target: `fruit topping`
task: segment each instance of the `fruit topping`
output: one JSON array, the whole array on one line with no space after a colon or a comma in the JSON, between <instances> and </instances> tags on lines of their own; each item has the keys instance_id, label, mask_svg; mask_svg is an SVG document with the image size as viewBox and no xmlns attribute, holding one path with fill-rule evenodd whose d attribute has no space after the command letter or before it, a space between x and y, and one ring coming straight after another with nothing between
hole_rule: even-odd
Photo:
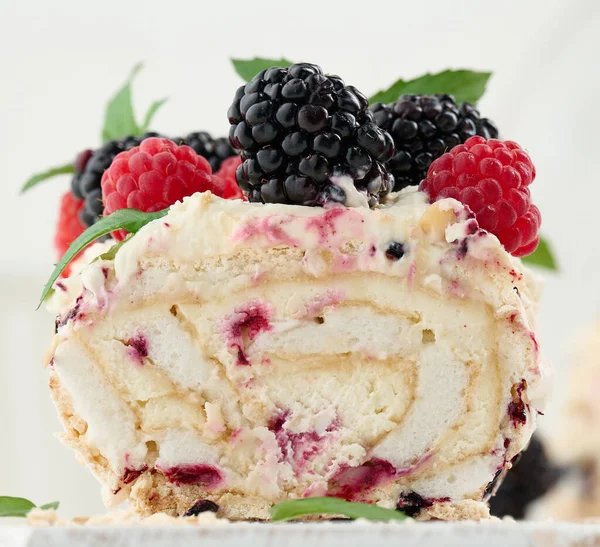
<instances>
[{"instance_id":1,"label":"fruit topping","mask_svg":"<svg viewBox=\"0 0 600 547\"><path fill-rule=\"evenodd\" d=\"M324 75L320 67L306 63L298 63L286 68L271 68L260 72L247 84L238 89L228 113L230 124L230 142L241 151L243 163L237 170L237 181L252 202L283 203L316 206L334 202L348 204L347 191L334 183L331 177L348 176L357 191L365 196L372 207L393 188L393 180L383 164L393 156L394 146L390 135L375 124L365 96L353 86L347 86L339 76Z\"/></svg>"},{"instance_id":2,"label":"fruit topping","mask_svg":"<svg viewBox=\"0 0 600 547\"><path fill-rule=\"evenodd\" d=\"M528 255L536 249L539 242L538 234L541 223L541 215L539 210L532 202L529 186L535 178L536 170L528 154L516 142L493 139L487 140L480 136L474 136L441 156L431 164L426 179L421 182L419 189L429 194L432 202L444 198L454 198L468 206L475 215L480 227L496 235L507 251L517 257Z\"/></svg>"}]
</instances>

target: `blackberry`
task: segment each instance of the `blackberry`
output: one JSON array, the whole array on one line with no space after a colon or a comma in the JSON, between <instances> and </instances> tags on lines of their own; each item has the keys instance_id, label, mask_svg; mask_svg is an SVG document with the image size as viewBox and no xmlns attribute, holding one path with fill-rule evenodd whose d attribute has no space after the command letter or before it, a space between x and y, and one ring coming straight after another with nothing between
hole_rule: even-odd
<instances>
[{"instance_id":1,"label":"blackberry","mask_svg":"<svg viewBox=\"0 0 600 547\"><path fill-rule=\"evenodd\" d=\"M201 513L206 512L210 512L217 513L219 509L219 505L209 500L201 499L196 502L184 515L186 517L197 516Z\"/></svg>"},{"instance_id":2,"label":"blackberry","mask_svg":"<svg viewBox=\"0 0 600 547\"><path fill-rule=\"evenodd\" d=\"M478 110L472 105L465 102L457 105L453 97L444 93L436 95L404 95L394 103L388 104L376 103L370 107L375 123L392 135L395 145L396 153L386 166L395 178L395 192L409 185L417 185L425 178L431 162L456 145L463 143L471 136L480 135L487 139L498 137L498 129L488 118L481 118Z\"/></svg>"},{"instance_id":3,"label":"blackberry","mask_svg":"<svg viewBox=\"0 0 600 547\"><path fill-rule=\"evenodd\" d=\"M90 149L86 149L79 153L76 158L73 164L74 170L74 175L71 181L71 191L75 198L80 199L80 200L85 198L81 193L80 188L80 180L83 173L88 162L93 155L94 151Z\"/></svg>"},{"instance_id":4,"label":"blackberry","mask_svg":"<svg viewBox=\"0 0 600 547\"><path fill-rule=\"evenodd\" d=\"M71 184L71 191L76 198L85 200L85 206L80 215L82 222L88 227L94 224L103 213L103 208L101 186L101 179L104 172L110 165L118 153L128 150L140 144L144 138L160 136L156 133L148 133L140 137L130 136L121 139L107 142L96 151L87 150L79 154L74 164L75 172Z\"/></svg>"},{"instance_id":5,"label":"blackberry","mask_svg":"<svg viewBox=\"0 0 600 547\"><path fill-rule=\"evenodd\" d=\"M427 509L433 505L433 500L425 498L415 492L411 491L401 493L396 509L404 513L410 517L416 517L423 509Z\"/></svg>"},{"instance_id":6,"label":"blackberry","mask_svg":"<svg viewBox=\"0 0 600 547\"><path fill-rule=\"evenodd\" d=\"M252 202L277 202L316 206L331 202L347 203L346 190L330 181L333 176L349 176L357 190L367 198L372 207L393 188L393 179L383 164L393 156L394 148L391 136L375 124L366 99L362 93L352 86L347 86L339 76L324 75L320 67L305 62L285 68L274 67L260 72L252 81L238 89L228 113L230 124L230 143L240 151L243 161L236 173L237 182Z\"/></svg>"},{"instance_id":7,"label":"blackberry","mask_svg":"<svg viewBox=\"0 0 600 547\"><path fill-rule=\"evenodd\" d=\"M239 154L231 145L228 138L223 137L215 139L207 132L195 132L188 134L185 138L173 139L177 144L184 144L190 146L195 152L208 160L214 173L218 171L223 161L229 157Z\"/></svg>"},{"instance_id":8,"label":"blackberry","mask_svg":"<svg viewBox=\"0 0 600 547\"><path fill-rule=\"evenodd\" d=\"M550 490L558 480L561 474L561 470L550 462L543 445L538 437L534 436L526 450L522 452L514 464L512 469L507 472L505 477L497 492L489 501L491 514L498 517L511 516L516 519L524 519L529 505Z\"/></svg>"}]
</instances>

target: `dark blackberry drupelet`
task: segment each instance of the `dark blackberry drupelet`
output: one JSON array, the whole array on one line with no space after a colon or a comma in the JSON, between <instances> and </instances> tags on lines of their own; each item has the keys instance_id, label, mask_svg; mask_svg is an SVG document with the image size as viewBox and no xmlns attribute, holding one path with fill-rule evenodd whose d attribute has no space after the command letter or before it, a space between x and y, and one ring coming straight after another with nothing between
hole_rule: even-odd
<instances>
[{"instance_id":1,"label":"dark blackberry drupelet","mask_svg":"<svg viewBox=\"0 0 600 547\"><path fill-rule=\"evenodd\" d=\"M214 174L218 171L223 161L232 156L239 154L231 145L228 138L223 137L215 139L207 132L195 132L190 134L183 138L178 138L172 139L178 144L184 144L191 147L198 154L208 160Z\"/></svg>"},{"instance_id":2,"label":"dark blackberry drupelet","mask_svg":"<svg viewBox=\"0 0 600 547\"><path fill-rule=\"evenodd\" d=\"M405 492L401 493L396 509L404 513L410 517L416 517L423 509L427 509L433 505L433 500L425 498L415 492Z\"/></svg>"},{"instance_id":3,"label":"dark blackberry drupelet","mask_svg":"<svg viewBox=\"0 0 600 547\"><path fill-rule=\"evenodd\" d=\"M428 168L434 160L457 145L463 143L471 136L480 135L486 139L499 137L497 127L488 119L480 117L480 113L473 105L466 103L457 104L451 95L440 94L436 95L404 95L394 103L388 104L376 103L370 107L375 123L392 135L396 150L393 158L385 165L394 176L396 192L409 185L417 185L426 177Z\"/></svg>"},{"instance_id":4,"label":"dark blackberry drupelet","mask_svg":"<svg viewBox=\"0 0 600 547\"><path fill-rule=\"evenodd\" d=\"M542 496L552 488L558 480L561 474L561 470L550 462L543 445L538 437L534 436L526 450L522 452L506 475L496 494L489 501L491 514L497 517L510 516L516 519L523 519L530 504Z\"/></svg>"},{"instance_id":5,"label":"dark blackberry drupelet","mask_svg":"<svg viewBox=\"0 0 600 547\"><path fill-rule=\"evenodd\" d=\"M71 191L76 198L85 200L85 206L80 215L82 222L88 227L94 224L103 213L102 193L100 184L103 173L109 167L116 155L123 151L128 150L140 144L144 138L160 136L156 133L148 133L140 137L129 136L122 139L106 142L97 151L86 150L79 154L74 163L75 171L71 185Z\"/></svg>"},{"instance_id":6,"label":"dark blackberry drupelet","mask_svg":"<svg viewBox=\"0 0 600 547\"><path fill-rule=\"evenodd\" d=\"M219 505L209 500L200 499L183 515L186 517L197 516L201 513L206 512L210 512L217 513L219 509Z\"/></svg>"},{"instance_id":7,"label":"dark blackberry drupelet","mask_svg":"<svg viewBox=\"0 0 600 547\"><path fill-rule=\"evenodd\" d=\"M74 170L74 174L71 180L71 191L73 195L76 199L83 199L80 188L80 180L87 164L95 152L91 149L87 149L80 152L77 156L73 164Z\"/></svg>"},{"instance_id":8,"label":"dark blackberry drupelet","mask_svg":"<svg viewBox=\"0 0 600 547\"><path fill-rule=\"evenodd\" d=\"M319 66L300 62L287 68L274 67L257 74L252 81L238 89L228 113L230 124L230 143L240 151L243 161L236 173L238 184L247 193L250 201L289 203L313 206L323 205L328 202L347 203L346 190L330 181L333 176L349 176L356 189L367 198L370 205L374 205L393 188L393 179L383 164L393 156L394 148L391 136L375 124L365 96L352 86L347 86L338 76L324 75Z\"/></svg>"}]
</instances>

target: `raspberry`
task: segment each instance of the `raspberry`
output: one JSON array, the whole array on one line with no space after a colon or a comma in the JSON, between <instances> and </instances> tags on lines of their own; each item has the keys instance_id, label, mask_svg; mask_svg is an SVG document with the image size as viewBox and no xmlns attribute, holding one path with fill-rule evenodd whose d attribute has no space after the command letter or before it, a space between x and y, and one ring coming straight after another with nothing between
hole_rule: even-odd
<instances>
[{"instance_id":1,"label":"raspberry","mask_svg":"<svg viewBox=\"0 0 600 547\"><path fill-rule=\"evenodd\" d=\"M84 207L84 201L75 197L69 190L61 198L57 227L54 239L54 244L57 254L57 261L61 258L71 244L86 228L81 219L80 214ZM63 271L62 275L66 277L69 275L70 263Z\"/></svg>"},{"instance_id":2,"label":"raspberry","mask_svg":"<svg viewBox=\"0 0 600 547\"><path fill-rule=\"evenodd\" d=\"M240 150L243 162L237 171L237 181L252 202L290 203L308 206L322 206L329 202L346 203L346 191L331 181L332 176L342 175L350 177L356 189L368 199L370 205L374 205L393 188L393 178L382 164L393 156L394 148L391 136L373 122L373 114L367 109L368 101L362 93L336 76L324 75L320 67L306 63L299 63L286 68L275 67L259 72L252 81L238 89L228 113L231 144Z\"/></svg>"},{"instance_id":3,"label":"raspberry","mask_svg":"<svg viewBox=\"0 0 600 547\"><path fill-rule=\"evenodd\" d=\"M432 201L444 198L454 198L464 203L473 211L481 228L496 235L507 251L514 256L520 257L532 253L537 247L539 241L538 234L541 223L541 215L538 208L532 204L529 186L535 178L536 170L528 154L516 142L493 139L487 140L480 136L474 136L441 156L432 163L428 171L427 178L421 182L420 190L428 193Z\"/></svg>"},{"instance_id":4,"label":"raspberry","mask_svg":"<svg viewBox=\"0 0 600 547\"><path fill-rule=\"evenodd\" d=\"M118 209L131 208L147 212L155 212L166 208L192 194L209 190L219 196L223 197L223 188L220 180L213 178L209 162L187 145L179 146L169 139L161 138L147 138L140 145L118 154L103 175L101 180L104 214L108 215ZM123 240L127 233L120 230L112 235L115 239Z\"/></svg>"},{"instance_id":5,"label":"raspberry","mask_svg":"<svg viewBox=\"0 0 600 547\"><path fill-rule=\"evenodd\" d=\"M493 123L487 118L481 118L478 110L472 105L466 102L457 104L452 96L447 94L427 95L408 95L403 95L394 103L389 104L375 103L370 107L376 124L390 133L394 140L396 152L386 166L395 178L394 191L398 191L409 185L417 185L426 177L428 169L432 162L446 151L476 135L480 135L487 139L498 137L498 131Z\"/></svg>"},{"instance_id":6,"label":"raspberry","mask_svg":"<svg viewBox=\"0 0 600 547\"><path fill-rule=\"evenodd\" d=\"M98 150L84 150L77 157L74 163L75 173L71 182L71 190L74 196L85 201L85 206L80 213L80 218L86 227L93 225L102 214L103 210L101 187L101 179L104 172L119 153L139 145L143 138L159 136L155 133L148 133L143 137L128 136L122 139L105 142Z\"/></svg>"},{"instance_id":7,"label":"raspberry","mask_svg":"<svg viewBox=\"0 0 600 547\"><path fill-rule=\"evenodd\" d=\"M220 169L215 174L216 178L220 179L222 186L222 197L226 199L245 199L241 190L236 181L236 171L242 162L241 157L236 155L228 158L222 161Z\"/></svg>"}]
</instances>

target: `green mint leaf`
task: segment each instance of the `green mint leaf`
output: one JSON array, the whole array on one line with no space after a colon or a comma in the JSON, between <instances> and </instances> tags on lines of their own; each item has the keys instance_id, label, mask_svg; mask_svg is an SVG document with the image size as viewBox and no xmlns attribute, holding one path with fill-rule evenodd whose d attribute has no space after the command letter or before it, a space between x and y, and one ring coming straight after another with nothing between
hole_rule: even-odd
<instances>
[{"instance_id":1,"label":"green mint leaf","mask_svg":"<svg viewBox=\"0 0 600 547\"><path fill-rule=\"evenodd\" d=\"M368 100L372 104L377 102L390 103L396 101L402 94L432 94L441 93L452 94L458 102L468 102L475 104L481 97L485 90L487 82L491 75L491 72L482 72L467 70L447 70L434 74L425 74L415 79L407 81L400 79L389 88L377 93Z\"/></svg>"},{"instance_id":2,"label":"green mint leaf","mask_svg":"<svg viewBox=\"0 0 600 547\"><path fill-rule=\"evenodd\" d=\"M34 503L24 498L5 496L0 496L0 517L25 517L30 510L36 507Z\"/></svg>"},{"instance_id":3,"label":"green mint leaf","mask_svg":"<svg viewBox=\"0 0 600 547\"><path fill-rule=\"evenodd\" d=\"M283 58L278 60L259 58L255 58L247 60L235 59L230 59L237 73L247 82L251 81L254 76L261 71L273 67L280 67L284 68L289 66L293 63Z\"/></svg>"},{"instance_id":4,"label":"green mint leaf","mask_svg":"<svg viewBox=\"0 0 600 547\"><path fill-rule=\"evenodd\" d=\"M558 271L558 266L552 250L547 240L540 236L539 244L536 250L531 254L521 258L524 263L546 269L552 271Z\"/></svg>"},{"instance_id":5,"label":"green mint leaf","mask_svg":"<svg viewBox=\"0 0 600 547\"><path fill-rule=\"evenodd\" d=\"M138 63L132 70L125 84L114 96L109 102L106 108L106 112L104 126L102 130L102 141L105 142L125 137L131 135L139 135L139 130L135 118L132 102L131 85L135 77L143 66L142 63Z\"/></svg>"},{"instance_id":6,"label":"green mint leaf","mask_svg":"<svg viewBox=\"0 0 600 547\"><path fill-rule=\"evenodd\" d=\"M118 210L108 216L100 218L100 220L88 228L76 239L70 245L68 249L56 266L53 272L43 290L38 308L47 297L54 283L58 278L66 266L84 249L90 244L97 239L116 230L122 229L132 234L134 234L151 221L164 217L168 212L168 208L154 213L147 213L133 209L124 209Z\"/></svg>"},{"instance_id":7,"label":"green mint leaf","mask_svg":"<svg viewBox=\"0 0 600 547\"><path fill-rule=\"evenodd\" d=\"M119 249L128 241L134 236L130 232L123 240L118 242L112 246L109 250L93 259L92 262L95 262L99 260L114 260L115 257Z\"/></svg>"},{"instance_id":8,"label":"green mint leaf","mask_svg":"<svg viewBox=\"0 0 600 547\"><path fill-rule=\"evenodd\" d=\"M149 129L150 124L154 116L161 106L169 99L164 98L153 102L146 113L144 121L142 125L139 129L139 133L142 134L146 133Z\"/></svg>"},{"instance_id":9,"label":"green mint leaf","mask_svg":"<svg viewBox=\"0 0 600 547\"><path fill-rule=\"evenodd\" d=\"M40 506L40 509L45 510L56 510L59 508L60 502L56 501L48 503Z\"/></svg>"},{"instance_id":10,"label":"green mint leaf","mask_svg":"<svg viewBox=\"0 0 600 547\"><path fill-rule=\"evenodd\" d=\"M74 173L74 169L73 162L71 162L61 166L49 169L41 173L34 175L28 179L19 192L24 193L38 184L50 178L63 174L69 174Z\"/></svg>"},{"instance_id":11,"label":"green mint leaf","mask_svg":"<svg viewBox=\"0 0 600 547\"><path fill-rule=\"evenodd\" d=\"M329 497L316 497L314 498L307 498L285 501L274 505L270 511L272 521L282 521L310 515L343 515L353 519L362 518L379 521L398 520L402 520L406 519L406 515L399 511L383 508L376 505L365 503L348 502L339 498Z\"/></svg>"}]
</instances>

